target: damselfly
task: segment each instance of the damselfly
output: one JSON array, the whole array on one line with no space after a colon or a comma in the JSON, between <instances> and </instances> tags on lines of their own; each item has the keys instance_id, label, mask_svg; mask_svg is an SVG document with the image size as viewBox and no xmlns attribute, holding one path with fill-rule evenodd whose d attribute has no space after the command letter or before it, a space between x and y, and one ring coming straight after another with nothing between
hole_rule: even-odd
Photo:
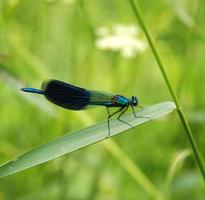
<instances>
[{"instance_id":1,"label":"damselfly","mask_svg":"<svg viewBox=\"0 0 205 200\"><path fill-rule=\"evenodd\" d=\"M107 108L108 116L107 120L108 126L108 136L110 136L110 121L111 117L118 113L120 113L117 118L120 121L130 126L133 126L128 123L122 120L121 117L126 111L130 106L132 109L134 117L136 117L134 107L138 106L138 100L134 95L129 99L121 95L113 95L97 91L84 89L84 88L77 87L67 83L57 80L52 79L44 81L41 87L41 90L33 88L22 88L21 90L25 92L35 93L44 95L48 100L57 105L67 109L74 110L82 110L87 108L90 106L104 106ZM112 107L118 107L119 109L111 114L109 110Z\"/></svg>"}]
</instances>

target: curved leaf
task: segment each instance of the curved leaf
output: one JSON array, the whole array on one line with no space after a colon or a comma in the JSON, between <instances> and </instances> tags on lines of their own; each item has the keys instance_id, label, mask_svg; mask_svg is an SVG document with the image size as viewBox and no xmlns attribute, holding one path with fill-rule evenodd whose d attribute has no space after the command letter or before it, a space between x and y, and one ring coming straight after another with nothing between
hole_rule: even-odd
<instances>
[{"instance_id":1,"label":"curved leaf","mask_svg":"<svg viewBox=\"0 0 205 200\"><path fill-rule=\"evenodd\" d=\"M15 159L1 165L0 168L0 177L4 177L37 165L48 161L79 149L102 140L106 139L108 135L108 131L107 122L103 122L74 132L70 134L70 133L66 134L47 143L39 146L21 155ZM175 109L175 104L172 102L162 102L142 109L136 113L137 117L136 119L133 115L133 113L129 113L122 118L122 120L130 124L134 127L136 126L152 120L158 118L171 112ZM131 128L131 127L124 123L123 123L116 119L110 121L111 132L111 136L113 136L123 132Z\"/></svg>"}]
</instances>

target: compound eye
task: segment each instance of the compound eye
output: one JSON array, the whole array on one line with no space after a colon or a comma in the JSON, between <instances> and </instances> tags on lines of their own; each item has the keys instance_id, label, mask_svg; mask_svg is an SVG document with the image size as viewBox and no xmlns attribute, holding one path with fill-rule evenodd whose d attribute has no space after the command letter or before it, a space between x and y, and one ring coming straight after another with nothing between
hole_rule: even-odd
<instances>
[{"instance_id":1,"label":"compound eye","mask_svg":"<svg viewBox=\"0 0 205 200\"><path fill-rule=\"evenodd\" d=\"M138 102L137 98L134 96L132 96L132 102L133 106L137 106Z\"/></svg>"}]
</instances>

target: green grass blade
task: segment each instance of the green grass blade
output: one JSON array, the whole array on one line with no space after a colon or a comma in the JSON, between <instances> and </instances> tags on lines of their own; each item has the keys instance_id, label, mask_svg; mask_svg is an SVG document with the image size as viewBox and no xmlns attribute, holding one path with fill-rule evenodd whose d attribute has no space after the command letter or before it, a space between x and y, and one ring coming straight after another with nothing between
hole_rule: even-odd
<instances>
[{"instance_id":1,"label":"green grass blade","mask_svg":"<svg viewBox=\"0 0 205 200\"><path fill-rule=\"evenodd\" d=\"M130 3L134 13L142 29L143 30L153 54L157 62L159 68L162 74L169 91L175 103L177 109L176 109L180 118L182 124L184 128L191 146L197 163L198 165L204 180L205 182L205 165L204 160L199 149L195 139L193 135L192 129L191 129L190 125L179 100L168 77L167 73L163 64L162 64L160 56L157 50L151 37L151 35L146 27L142 16L138 5L135 1L136 0L129 0Z\"/></svg>"},{"instance_id":2,"label":"green grass blade","mask_svg":"<svg viewBox=\"0 0 205 200\"><path fill-rule=\"evenodd\" d=\"M191 156L192 154L192 153L191 149L184 149L177 152L176 153L171 160L169 168L167 173L166 180L166 199L171 199L172 193L173 193L172 189L172 185L174 181L174 179L177 174L180 170L184 164L187 158Z\"/></svg>"},{"instance_id":3,"label":"green grass blade","mask_svg":"<svg viewBox=\"0 0 205 200\"><path fill-rule=\"evenodd\" d=\"M137 183L142 187L151 198L152 199L161 200L165 200L164 194L163 194L157 189L156 185L151 182L149 178L143 172L138 166L138 165L131 160L121 149L118 145L117 143L110 139L111 140L109 140L102 142L103 146L108 149L108 150L113 157L118 160L118 161L136 182Z\"/></svg>"},{"instance_id":4,"label":"green grass blade","mask_svg":"<svg viewBox=\"0 0 205 200\"><path fill-rule=\"evenodd\" d=\"M47 143L39 146L34 149L23 154L15 159L1 165L0 168L0 177L2 177L16 173L26 169L48 161L63 155L69 153L97 142L106 139L108 133L107 122L103 122L77 131L76 131L71 134L66 134ZM140 118L135 118L132 112L122 117L123 120L129 123L133 126L136 126L152 120L158 118L171 112L175 109L175 104L172 102L162 102L142 109L135 114ZM123 132L131 128L131 127L121 122L116 119L110 121L111 131L111 136L113 136Z\"/></svg>"}]
</instances>

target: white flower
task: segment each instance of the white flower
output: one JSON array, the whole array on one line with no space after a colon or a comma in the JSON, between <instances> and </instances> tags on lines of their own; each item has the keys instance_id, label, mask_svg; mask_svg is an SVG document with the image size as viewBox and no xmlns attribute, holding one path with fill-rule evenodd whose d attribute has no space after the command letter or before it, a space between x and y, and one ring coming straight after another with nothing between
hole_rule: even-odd
<instances>
[{"instance_id":1,"label":"white flower","mask_svg":"<svg viewBox=\"0 0 205 200\"><path fill-rule=\"evenodd\" d=\"M101 27L97 29L96 34L98 35L98 39L96 40L96 44L97 48L105 50L110 50L115 52L119 52L122 56L127 58L131 58L135 56L140 53L145 51L147 47L145 43L142 39L139 38L139 31L137 27L133 25L121 25L117 24L112 27L112 30L110 30L106 27Z\"/></svg>"}]
</instances>

